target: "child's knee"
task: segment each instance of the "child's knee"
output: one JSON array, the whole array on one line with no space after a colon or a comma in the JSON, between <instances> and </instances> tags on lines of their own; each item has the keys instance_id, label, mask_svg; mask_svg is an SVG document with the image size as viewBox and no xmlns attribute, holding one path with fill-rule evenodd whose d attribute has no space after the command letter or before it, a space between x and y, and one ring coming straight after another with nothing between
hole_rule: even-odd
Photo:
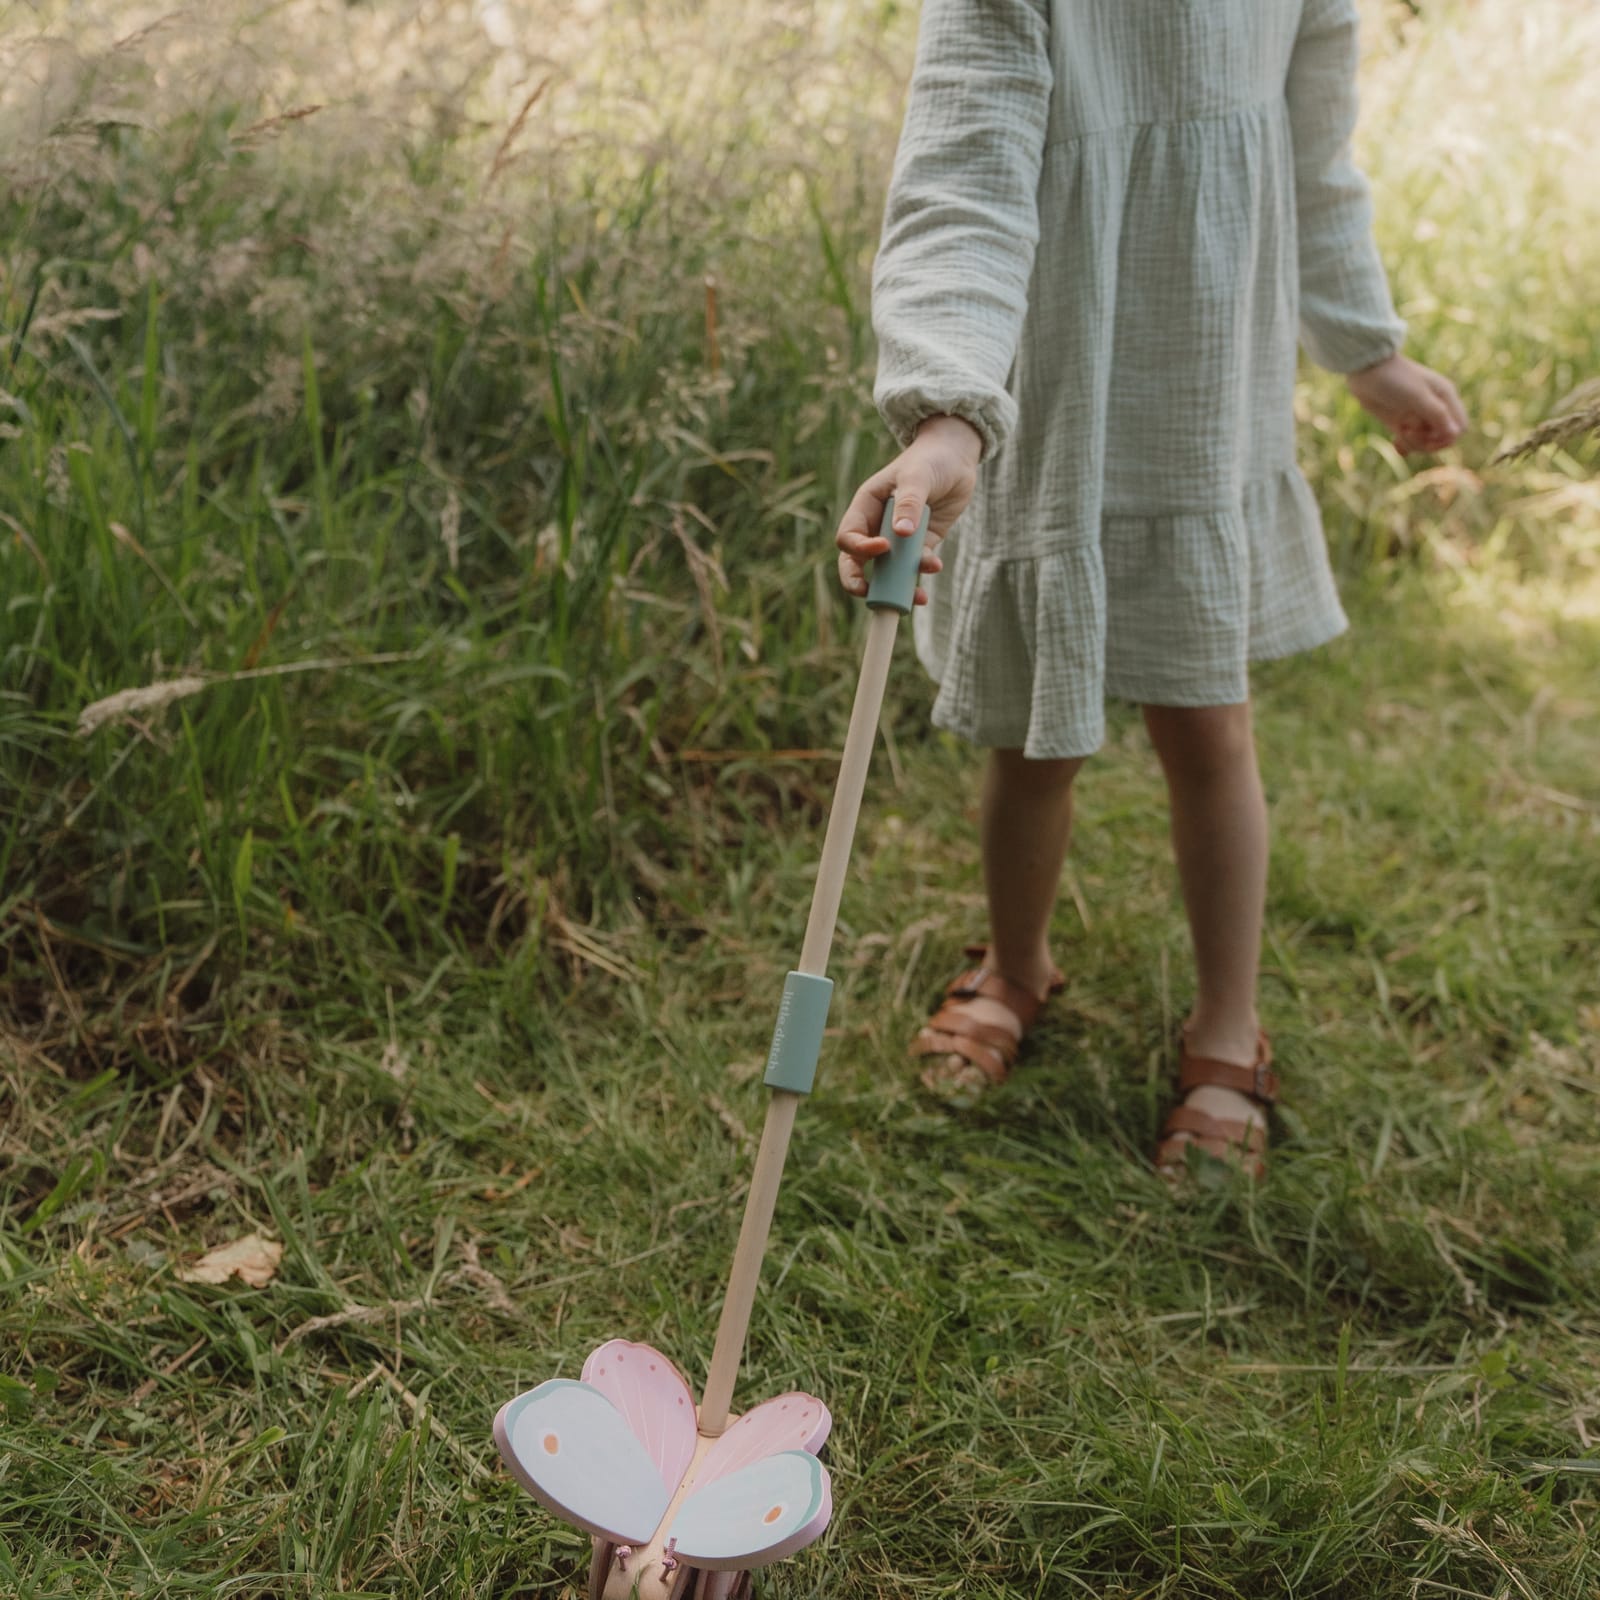
<instances>
[{"instance_id":1,"label":"child's knee","mask_svg":"<svg viewBox=\"0 0 1600 1600\"><path fill-rule=\"evenodd\" d=\"M1088 758L1029 759L1018 749L995 749L990 752L998 776L1009 787L1023 788L1040 793L1061 792L1069 789Z\"/></svg>"},{"instance_id":2,"label":"child's knee","mask_svg":"<svg viewBox=\"0 0 1600 1600\"><path fill-rule=\"evenodd\" d=\"M1147 728L1156 751L1169 777L1203 781L1237 772L1240 767L1254 762L1254 741L1249 701L1233 705L1192 707L1150 706L1143 707Z\"/></svg>"}]
</instances>

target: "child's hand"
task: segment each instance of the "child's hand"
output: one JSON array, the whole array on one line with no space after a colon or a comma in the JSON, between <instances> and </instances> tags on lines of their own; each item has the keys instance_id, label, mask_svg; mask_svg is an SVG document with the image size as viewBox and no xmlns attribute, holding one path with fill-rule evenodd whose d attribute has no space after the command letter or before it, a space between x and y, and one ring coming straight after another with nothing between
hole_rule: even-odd
<instances>
[{"instance_id":1,"label":"child's hand","mask_svg":"<svg viewBox=\"0 0 1600 1600\"><path fill-rule=\"evenodd\" d=\"M925 419L909 447L859 488L835 533L841 584L852 595L865 596L868 586L864 564L888 551L888 541L878 534L887 497L895 495L895 534L915 532L925 505L930 508L929 530L919 571L934 574L943 568L935 549L967 506L976 485L976 471L983 445L978 430L960 418L942 415ZM927 593L920 585L915 591L915 604L927 604Z\"/></svg>"},{"instance_id":2,"label":"child's hand","mask_svg":"<svg viewBox=\"0 0 1600 1600\"><path fill-rule=\"evenodd\" d=\"M1417 451L1436 451L1449 447L1467 428L1468 418L1458 393L1448 379L1398 353L1362 371L1347 375L1348 388L1360 404L1390 431L1402 456Z\"/></svg>"}]
</instances>

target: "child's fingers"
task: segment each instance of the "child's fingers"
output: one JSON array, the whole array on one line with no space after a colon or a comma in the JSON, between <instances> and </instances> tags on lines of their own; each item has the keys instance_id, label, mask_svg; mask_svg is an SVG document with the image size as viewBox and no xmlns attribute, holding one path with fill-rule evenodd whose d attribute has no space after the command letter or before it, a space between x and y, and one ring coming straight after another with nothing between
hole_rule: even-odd
<instances>
[{"instance_id":1,"label":"child's fingers","mask_svg":"<svg viewBox=\"0 0 1600 1600\"><path fill-rule=\"evenodd\" d=\"M848 555L841 554L838 559L838 568L841 585L846 592L859 597L866 595L868 587L862 564Z\"/></svg>"},{"instance_id":2,"label":"child's fingers","mask_svg":"<svg viewBox=\"0 0 1600 1600\"><path fill-rule=\"evenodd\" d=\"M873 559L886 553L889 548L889 540L875 533L869 534L858 530L841 528L836 537L836 545L843 552L859 561Z\"/></svg>"},{"instance_id":3,"label":"child's fingers","mask_svg":"<svg viewBox=\"0 0 1600 1600\"><path fill-rule=\"evenodd\" d=\"M906 476L896 485L893 528L897 536L908 536L915 532L928 501L928 487L921 482Z\"/></svg>"},{"instance_id":4,"label":"child's fingers","mask_svg":"<svg viewBox=\"0 0 1600 1600\"><path fill-rule=\"evenodd\" d=\"M838 568L842 587L851 594L864 595L867 591L867 562L886 553L889 547L888 541L880 537L869 539L851 535L846 543L846 536L841 534L839 540L841 553L838 559ZM922 574L934 575L943 570L943 561L933 550L924 550L918 568Z\"/></svg>"},{"instance_id":5,"label":"child's fingers","mask_svg":"<svg viewBox=\"0 0 1600 1600\"><path fill-rule=\"evenodd\" d=\"M867 562L884 554L889 548L888 541L880 537L868 538L853 534L848 535L841 531L838 537L840 552L837 563L841 587L848 593L858 597L865 596L868 590ZM934 575L943 570L943 560L932 550L924 549L919 568L921 574ZM919 586L916 591L918 605L927 603L927 592Z\"/></svg>"},{"instance_id":6,"label":"child's fingers","mask_svg":"<svg viewBox=\"0 0 1600 1600\"><path fill-rule=\"evenodd\" d=\"M1430 392L1424 401L1418 405L1413 421L1420 430L1431 435L1439 435L1451 433L1454 427L1454 418L1443 398L1436 393Z\"/></svg>"},{"instance_id":7,"label":"child's fingers","mask_svg":"<svg viewBox=\"0 0 1600 1600\"><path fill-rule=\"evenodd\" d=\"M1457 437L1469 428L1469 419L1463 402L1454 385L1441 375L1435 374L1433 387L1447 409Z\"/></svg>"},{"instance_id":8,"label":"child's fingers","mask_svg":"<svg viewBox=\"0 0 1600 1600\"><path fill-rule=\"evenodd\" d=\"M1466 412L1458 394L1448 379L1437 373L1425 370L1422 375L1421 393L1417 396L1410 414L1403 419L1403 425L1417 440L1422 448L1433 450L1447 448L1466 430L1468 423Z\"/></svg>"},{"instance_id":9,"label":"child's fingers","mask_svg":"<svg viewBox=\"0 0 1600 1600\"><path fill-rule=\"evenodd\" d=\"M869 479L859 487L842 517L836 535L836 542L841 549L855 549L861 539L878 540L884 505L891 487L878 476Z\"/></svg>"},{"instance_id":10,"label":"child's fingers","mask_svg":"<svg viewBox=\"0 0 1600 1600\"><path fill-rule=\"evenodd\" d=\"M1461 430L1457 428L1453 419L1444 423L1412 417L1401 420L1394 430L1394 442L1401 455L1436 452L1449 448L1460 436Z\"/></svg>"},{"instance_id":11,"label":"child's fingers","mask_svg":"<svg viewBox=\"0 0 1600 1600\"><path fill-rule=\"evenodd\" d=\"M1404 449L1435 451L1446 448L1460 435L1455 415L1446 403L1445 397L1429 384L1415 399L1411 409L1400 418L1395 430L1397 443Z\"/></svg>"}]
</instances>

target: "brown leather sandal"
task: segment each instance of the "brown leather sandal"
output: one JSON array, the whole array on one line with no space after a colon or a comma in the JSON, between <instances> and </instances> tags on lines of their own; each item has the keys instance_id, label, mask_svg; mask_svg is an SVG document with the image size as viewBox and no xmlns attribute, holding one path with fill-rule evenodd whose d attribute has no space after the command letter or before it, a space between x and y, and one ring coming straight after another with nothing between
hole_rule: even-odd
<instances>
[{"instance_id":1,"label":"brown leather sandal","mask_svg":"<svg viewBox=\"0 0 1600 1600\"><path fill-rule=\"evenodd\" d=\"M944 1000L912 1042L908 1052L912 1057L960 1055L972 1070L945 1068L942 1059L926 1068L918 1078L925 1088L948 1102L963 1100L1004 1082L1025 1038L1044 1004L1044 999L986 966L987 944L964 946L964 953L981 964L962 973L946 987ZM1015 1014L1021 1030L1016 1038L1005 1028L975 1020L969 1002L978 996L998 1002ZM1064 975L1054 968L1045 999L1064 988Z\"/></svg>"},{"instance_id":2,"label":"brown leather sandal","mask_svg":"<svg viewBox=\"0 0 1600 1600\"><path fill-rule=\"evenodd\" d=\"M1187 1170L1186 1146L1193 1144L1207 1155L1232 1165L1258 1181L1266 1174L1267 1129L1241 1119L1224 1119L1180 1103L1167 1116L1153 1164L1169 1182L1179 1180ZM1255 1061L1249 1066L1190 1055L1186 1035L1181 1046L1179 1092L1185 1096L1196 1087L1211 1086L1237 1091L1267 1112L1278 1100L1279 1078L1270 1069L1273 1054L1267 1034L1259 1031Z\"/></svg>"}]
</instances>

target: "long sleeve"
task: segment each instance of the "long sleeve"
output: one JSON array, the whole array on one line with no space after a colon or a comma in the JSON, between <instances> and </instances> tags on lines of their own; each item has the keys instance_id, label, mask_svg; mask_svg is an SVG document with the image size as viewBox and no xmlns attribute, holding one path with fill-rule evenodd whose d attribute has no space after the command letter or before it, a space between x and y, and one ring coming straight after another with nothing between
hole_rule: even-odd
<instances>
[{"instance_id":1,"label":"long sleeve","mask_svg":"<svg viewBox=\"0 0 1600 1600\"><path fill-rule=\"evenodd\" d=\"M1298 227L1301 340L1316 363L1341 374L1363 369L1395 353L1404 341L1405 325L1396 313L1372 233L1372 207L1367 181L1354 163L1349 146L1357 115L1358 22L1354 0L1307 0L1290 65L1286 88L1295 157Z\"/></svg>"},{"instance_id":2,"label":"long sleeve","mask_svg":"<svg viewBox=\"0 0 1600 1600\"><path fill-rule=\"evenodd\" d=\"M983 460L994 457L1016 424L1017 407L1005 389L1024 317L1038 234L1037 190L1052 87L1047 0L924 0L915 65L872 278L872 315L880 352L874 399L886 424L903 447L927 416L946 412L968 419L984 438Z\"/></svg>"}]
</instances>

